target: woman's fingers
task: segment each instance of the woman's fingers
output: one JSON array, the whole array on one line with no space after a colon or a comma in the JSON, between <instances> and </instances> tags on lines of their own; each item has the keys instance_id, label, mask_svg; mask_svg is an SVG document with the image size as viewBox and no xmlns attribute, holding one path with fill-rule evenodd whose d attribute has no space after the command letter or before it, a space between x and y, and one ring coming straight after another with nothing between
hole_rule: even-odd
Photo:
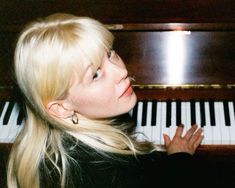
<instances>
[{"instance_id":1,"label":"woman's fingers","mask_svg":"<svg viewBox=\"0 0 235 188\"><path fill-rule=\"evenodd\" d=\"M186 133L184 137L187 141L188 140L194 135L194 133L197 129L197 125L195 125L191 126L191 127Z\"/></svg>"},{"instance_id":2,"label":"woman's fingers","mask_svg":"<svg viewBox=\"0 0 235 188\"><path fill-rule=\"evenodd\" d=\"M164 142L165 146L168 148L171 142L171 140L169 136L165 134L163 134Z\"/></svg>"},{"instance_id":3,"label":"woman's fingers","mask_svg":"<svg viewBox=\"0 0 235 188\"><path fill-rule=\"evenodd\" d=\"M182 136L184 125L179 125L176 130L175 136L180 137Z\"/></svg>"},{"instance_id":4,"label":"woman's fingers","mask_svg":"<svg viewBox=\"0 0 235 188\"><path fill-rule=\"evenodd\" d=\"M201 128L197 130L194 135L193 135L189 141L189 145L190 144L195 148L197 148L200 144L202 141L203 137L202 132L203 134L203 130Z\"/></svg>"}]
</instances>

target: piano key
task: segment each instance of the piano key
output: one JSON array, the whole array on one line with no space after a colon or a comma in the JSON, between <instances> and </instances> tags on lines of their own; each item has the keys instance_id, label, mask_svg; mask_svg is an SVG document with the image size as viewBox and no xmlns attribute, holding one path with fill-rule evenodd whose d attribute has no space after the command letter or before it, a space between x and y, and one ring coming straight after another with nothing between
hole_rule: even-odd
<instances>
[{"instance_id":1,"label":"piano key","mask_svg":"<svg viewBox=\"0 0 235 188\"><path fill-rule=\"evenodd\" d=\"M151 124L152 108L152 103L153 102L149 101L147 103L147 111L146 124L143 129L144 129L144 133L145 132L148 139L152 139L152 128Z\"/></svg>"},{"instance_id":2,"label":"piano key","mask_svg":"<svg viewBox=\"0 0 235 188\"><path fill-rule=\"evenodd\" d=\"M145 100L141 103L143 103L142 112L142 123L141 124L142 126L146 126L147 110L147 101Z\"/></svg>"},{"instance_id":3,"label":"piano key","mask_svg":"<svg viewBox=\"0 0 235 188\"><path fill-rule=\"evenodd\" d=\"M161 102L157 102L157 115L156 122L156 126L152 126L152 130L153 134L152 133L153 142L155 142L157 144L161 144L162 131L161 127L162 129L161 122L161 115L162 107Z\"/></svg>"},{"instance_id":4,"label":"piano key","mask_svg":"<svg viewBox=\"0 0 235 188\"><path fill-rule=\"evenodd\" d=\"M185 102L185 110L186 120L185 127L185 131L189 130L191 127L191 119L190 106L190 102Z\"/></svg>"},{"instance_id":5,"label":"piano key","mask_svg":"<svg viewBox=\"0 0 235 188\"><path fill-rule=\"evenodd\" d=\"M222 142L220 143L225 144L229 144L230 142L230 126L226 126L225 124L225 120L224 111L223 103L219 103L220 109L220 126L221 128Z\"/></svg>"},{"instance_id":6,"label":"piano key","mask_svg":"<svg viewBox=\"0 0 235 188\"><path fill-rule=\"evenodd\" d=\"M166 127L170 127L171 125L171 101L169 100L167 100L166 105Z\"/></svg>"},{"instance_id":7,"label":"piano key","mask_svg":"<svg viewBox=\"0 0 235 188\"><path fill-rule=\"evenodd\" d=\"M186 124L186 120L185 107L185 102L181 102L181 122L184 126Z\"/></svg>"},{"instance_id":8,"label":"piano key","mask_svg":"<svg viewBox=\"0 0 235 188\"><path fill-rule=\"evenodd\" d=\"M19 108L19 113L17 119L17 125L21 125L23 122L24 116L25 118L24 110L22 106L21 105L20 107L18 103Z\"/></svg>"},{"instance_id":9,"label":"piano key","mask_svg":"<svg viewBox=\"0 0 235 188\"><path fill-rule=\"evenodd\" d=\"M139 133L137 138L140 140L144 140L144 135L141 134L144 133L143 126L141 125L142 121L142 117L143 103L142 101L138 101L137 112L137 121L136 125L137 124L136 128L136 132Z\"/></svg>"},{"instance_id":10,"label":"piano key","mask_svg":"<svg viewBox=\"0 0 235 188\"><path fill-rule=\"evenodd\" d=\"M211 125L210 117L210 113L209 102L207 101L205 101L204 105L205 103L205 124L209 126Z\"/></svg>"},{"instance_id":11,"label":"piano key","mask_svg":"<svg viewBox=\"0 0 235 188\"><path fill-rule=\"evenodd\" d=\"M205 120L205 110L204 101L200 101L200 111L201 123L201 127L204 127L206 123Z\"/></svg>"},{"instance_id":12,"label":"piano key","mask_svg":"<svg viewBox=\"0 0 235 188\"><path fill-rule=\"evenodd\" d=\"M161 140L161 144L164 144L163 135L164 134L170 135L169 134L169 129L166 125L166 102L162 102L162 108L161 112L162 110L161 116L162 122L161 120L162 131Z\"/></svg>"},{"instance_id":13,"label":"piano key","mask_svg":"<svg viewBox=\"0 0 235 188\"><path fill-rule=\"evenodd\" d=\"M138 114L137 116L138 110L138 102L137 102L133 109L134 110L131 110L129 114L131 115L132 119L135 123L136 126L137 124L137 118Z\"/></svg>"},{"instance_id":14,"label":"piano key","mask_svg":"<svg viewBox=\"0 0 235 188\"><path fill-rule=\"evenodd\" d=\"M231 122L230 131L230 144L235 144L235 122L234 109L233 104L230 100L230 102L228 102L229 108L230 124Z\"/></svg>"},{"instance_id":15,"label":"piano key","mask_svg":"<svg viewBox=\"0 0 235 188\"><path fill-rule=\"evenodd\" d=\"M187 130L187 122L186 115L187 117L186 110L186 102L181 102L181 120L183 125L184 125L183 134L184 136Z\"/></svg>"},{"instance_id":16,"label":"piano key","mask_svg":"<svg viewBox=\"0 0 235 188\"><path fill-rule=\"evenodd\" d=\"M10 101L6 112L3 119L3 125L7 125L12 111L14 104L14 103L12 100L11 103Z\"/></svg>"},{"instance_id":17,"label":"piano key","mask_svg":"<svg viewBox=\"0 0 235 188\"><path fill-rule=\"evenodd\" d=\"M155 100L153 100L152 105L152 113L151 124L152 126L156 126L156 122L157 112L157 101Z\"/></svg>"},{"instance_id":18,"label":"piano key","mask_svg":"<svg viewBox=\"0 0 235 188\"><path fill-rule=\"evenodd\" d=\"M210 124L211 126L215 126L215 114L214 101L210 100L209 103L210 118Z\"/></svg>"},{"instance_id":19,"label":"piano key","mask_svg":"<svg viewBox=\"0 0 235 188\"><path fill-rule=\"evenodd\" d=\"M202 104L204 104L203 107L204 105L205 115L205 125L203 127L204 136L203 143L206 144L211 144L213 143L212 132L212 127L210 125L210 118L209 107L209 103L208 101L204 101L206 102Z\"/></svg>"},{"instance_id":20,"label":"piano key","mask_svg":"<svg viewBox=\"0 0 235 188\"><path fill-rule=\"evenodd\" d=\"M195 110L196 120L196 124L199 126L201 126L201 116L200 107L200 103L199 102L195 102Z\"/></svg>"},{"instance_id":21,"label":"piano key","mask_svg":"<svg viewBox=\"0 0 235 188\"><path fill-rule=\"evenodd\" d=\"M228 101L223 101L224 116L225 120L225 124L226 126L230 126L230 121L229 112Z\"/></svg>"},{"instance_id":22,"label":"piano key","mask_svg":"<svg viewBox=\"0 0 235 188\"><path fill-rule=\"evenodd\" d=\"M215 125L217 125L212 127L213 139L213 144L221 144L222 140L220 124L220 107L219 102L215 102L214 106L215 110Z\"/></svg>"},{"instance_id":23,"label":"piano key","mask_svg":"<svg viewBox=\"0 0 235 188\"><path fill-rule=\"evenodd\" d=\"M174 100L171 105L171 112L172 110L171 114L172 114L171 120L171 124L170 128L169 133L170 138L172 139L175 134L176 128L177 128L176 119L176 103Z\"/></svg>"},{"instance_id":24,"label":"piano key","mask_svg":"<svg viewBox=\"0 0 235 188\"><path fill-rule=\"evenodd\" d=\"M141 127L142 120L142 116L143 102L141 101L138 102L137 113L137 126L140 126Z\"/></svg>"},{"instance_id":25,"label":"piano key","mask_svg":"<svg viewBox=\"0 0 235 188\"><path fill-rule=\"evenodd\" d=\"M181 117L181 102L182 101L178 100L176 102L176 121L177 125L181 125L182 124Z\"/></svg>"},{"instance_id":26,"label":"piano key","mask_svg":"<svg viewBox=\"0 0 235 188\"><path fill-rule=\"evenodd\" d=\"M20 109L18 103L15 103L13 107L12 112L10 118L9 124L11 125L10 131L8 135L7 140L9 142L13 142L13 139L14 141L16 137L23 126L21 126L17 125L17 119L19 115Z\"/></svg>"},{"instance_id":27,"label":"piano key","mask_svg":"<svg viewBox=\"0 0 235 188\"><path fill-rule=\"evenodd\" d=\"M197 124L196 123L196 119L195 104L195 100L191 100L190 103L190 109L191 121L191 125Z\"/></svg>"}]
</instances>

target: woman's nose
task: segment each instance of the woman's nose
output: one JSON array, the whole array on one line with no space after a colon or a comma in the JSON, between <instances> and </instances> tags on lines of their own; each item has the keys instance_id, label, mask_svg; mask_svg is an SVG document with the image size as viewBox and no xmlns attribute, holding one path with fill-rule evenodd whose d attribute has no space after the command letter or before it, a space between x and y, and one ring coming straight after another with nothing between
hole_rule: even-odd
<instances>
[{"instance_id":1,"label":"woman's nose","mask_svg":"<svg viewBox=\"0 0 235 188\"><path fill-rule=\"evenodd\" d=\"M119 83L120 82L128 76L128 72L124 64L122 62L121 64L117 63L112 63L112 65L111 65L113 70L113 74L112 72L115 82L115 83Z\"/></svg>"},{"instance_id":2,"label":"woman's nose","mask_svg":"<svg viewBox=\"0 0 235 188\"><path fill-rule=\"evenodd\" d=\"M128 74L128 72L126 68L124 67L120 68L122 67L118 68L120 69L118 74L115 80L116 83L118 83L122 81L122 80L127 78Z\"/></svg>"},{"instance_id":3,"label":"woman's nose","mask_svg":"<svg viewBox=\"0 0 235 188\"><path fill-rule=\"evenodd\" d=\"M123 61L118 54L114 51L113 51L111 55L110 62L110 66L112 66L112 68L114 72L113 72L114 74L113 75L116 83L118 83L122 80L126 78L128 76L128 72L125 65Z\"/></svg>"}]
</instances>

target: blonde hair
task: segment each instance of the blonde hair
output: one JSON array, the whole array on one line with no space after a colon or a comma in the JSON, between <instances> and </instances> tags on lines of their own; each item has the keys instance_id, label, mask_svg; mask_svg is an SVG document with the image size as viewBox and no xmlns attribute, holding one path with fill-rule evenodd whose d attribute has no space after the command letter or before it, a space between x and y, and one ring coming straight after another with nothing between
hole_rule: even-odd
<instances>
[{"instance_id":1,"label":"blonde hair","mask_svg":"<svg viewBox=\"0 0 235 188\"><path fill-rule=\"evenodd\" d=\"M111 120L96 121L86 120L79 121L79 125L74 125L55 117L50 116L46 109L47 102L57 99L62 99L65 95L70 86L71 75L76 64L77 72L82 75L84 67L88 64L92 64L98 66L104 52L112 47L113 37L111 33L99 22L89 18L75 16L67 14L54 14L42 20L37 21L30 24L23 30L18 40L15 52L15 73L18 84L25 98L26 104L26 117L23 129L15 141L12 149L8 166L8 188L14 188L18 187L25 188L33 187L40 188L40 173L39 169L40 165L44 163L46 158L58 170L61 180L60 184L63 188L66 184L70 158L64 147L63 142L65 135L69 135L78 140L100 151L124 154L128 154L145 153L150 152L153 148L151 144L143 144L136 141L126 134L127 124L116 126L110 126L115 121ZM61 163L61 169L57 163L60 159Z\"/></svg>"}]
</instances>

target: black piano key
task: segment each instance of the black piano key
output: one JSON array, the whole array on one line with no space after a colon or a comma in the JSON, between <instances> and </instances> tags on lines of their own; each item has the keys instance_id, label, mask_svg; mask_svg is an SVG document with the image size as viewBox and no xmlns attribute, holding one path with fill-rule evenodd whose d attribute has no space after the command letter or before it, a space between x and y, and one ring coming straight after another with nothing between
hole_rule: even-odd
<instances>
[{"instance_id":1,"label":"black piano key","mask_svg":"<svg viewBox=\"0 0 235 188\"><path fill-rule=\"evenodd\" d=\"M143 102L142 116L142 123L141 124L142 126L146 126L147 118L147 102L145 99Z\"/></svg>"},{"instance_id":2,"label":"black piano key","mask_svg":"<svg viewBox=\"0 0 235 188\"><path fill-rule=\"evenodd\" d=\"M181 100L176 100L176 124L177 126L182 124L181 115Z\"/></svg>"},{"instance_id":3,"label":"black piano key","mask_svg":"<svg viewBox=\"0 0 235 188\"><path fill-rule=\"evenodd\" d=\"M133 109L132 116L132 120L134 121L135 125L137 125L137 121L138 107L138 102L137 102Z\"/></svg>"},{"instance_id":4,"label":"black piano key","mask_svg":"<svg viewBox=\"0 0 235 188\"><path fill-rule=\"evenodd\" d=\"M156 125L157 109L157 100L153 100L152 103L152 108L151 121L151 125L154 126Z\"/></svg>"},{"instance_id":5,"label":"black piano key","mask_svg":"<svg viewBox=\"0 0 235 188\"><path fill-rule=\"evenodd\" d=\"M210 100L209 101L209 108L210 118L211 126L215 126L215 112L214 101Z\"/></svg>"},{"instance_id":6,"label":"black piano key","mask_svg":"<svg viewBox=\"0 0 235 188\"><path fill-rule=\"evenodd\" d=\"M24 115L24 111L22 106L20 106L19 109L19 113L17 119L17 125L21 125L25 116Z\"/></svg>"},{"instance_id":7,"label":"black piano key","mask_svg":"<svg viewBox=\"0 0 235 188\"><path fill-rule=\"evenodd\" d=\"M201 123L201 127L204 127L206 125L205 118L205 105L204 101L200 101L200 109Z\"/></svg>"},{"instance_id":8,"label":"black piano key","mask_svg":"<svg viewBox=\"0 0 235 188\"><path fill-rule=\"evenodd\" d=\"M169 100L167 100L166 107L166 127L170 127L171 125L171 101Z\"/></svg>"},{"instance_id":9,"label":"black piano key","mask_svg":"<svg viewBox=\"0 0 235 188\"><path fill-rule=\"evenodd\" d=\"M4 116L3 121L3 125L7 125L9 121L11 113L12 113L12 110L14 106L14 102L12 101L11 101L8 106L7 109L7 110Z\"/></svg>"},{"instance_id":10,"label":"black piano key","mask_svg":"<svg viewBox=\"0 0 235 188\"><path fill-rule=\"evenodd\" d=\"M0 116L1 116L6 102L5 101L1 101L0 104Z\"/></svg>"},{"instance_id":11,"label":"black piano key","mask_svg":"<svg viewBox=\"0 0 235 188\"><path fill-rule=\"evenodd\" d=\"M226 126L230 126L231 124L230 120L229 113L228 101L223 101L224 114L225 120L225 124Z\"/></svg>"},{"instance_id":12,"label":"black piano key","mask_svg":"<svg viewBox=\"0 0 235 188\"><path fill-rule=\"evenodd\" d=\"M196 119L195 104L195 100L190 100L190 107L191 121L191 125L197 124L196 123Z\"/></svg>"}]
</instances>

